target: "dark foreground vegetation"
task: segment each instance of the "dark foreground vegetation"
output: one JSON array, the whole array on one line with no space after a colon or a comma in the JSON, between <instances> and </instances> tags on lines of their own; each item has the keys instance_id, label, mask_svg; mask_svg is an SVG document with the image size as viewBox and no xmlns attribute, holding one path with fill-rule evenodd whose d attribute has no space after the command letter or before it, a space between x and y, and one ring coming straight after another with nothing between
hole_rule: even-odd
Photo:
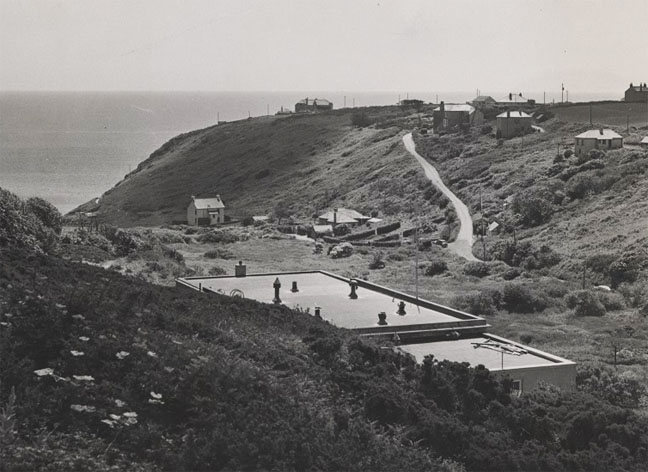
<instances>
[{"instance_id":1,"label":"dark foreground vegetation","mask_svg":"<svg viewBox=\"0 0 648 472\"><path fill-rule=\"evenodd\" d=\"M0 190L0 338L0 470L443 470L643 470L648 460L648 424L634 412L586 392L567 394L549 388L515 399L508 394L508 382L500 382L486 370L427 358L423 365L301 313L248 300L179 291L161 287L92 266L63 260L56 256L56 228L9 193ZM587 374L587 391L598 390L591 380L602 372Z\"/></svg>"}]
</instances>

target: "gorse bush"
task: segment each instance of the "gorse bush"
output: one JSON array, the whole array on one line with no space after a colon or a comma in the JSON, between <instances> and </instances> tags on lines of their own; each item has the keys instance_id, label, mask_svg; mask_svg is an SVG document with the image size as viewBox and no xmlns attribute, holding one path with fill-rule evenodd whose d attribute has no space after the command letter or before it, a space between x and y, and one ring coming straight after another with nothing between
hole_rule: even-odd
<instances>
[{"instance_id":1,"label":"gorse bush","mask_svg":"<svg viewBox=\"0 0 648 472\"><path fill-rule=\"evenodd\" d=\"M565 298L567 306L574 309L574 314L579 317L588 316L602 316L606 314L606 308L601 302L597 293L595 293L589 290L579 290L568 294Z\"/></svg>"},{"instance_id":2,"label":"gorse bush","mask_svg":"<svg viewBox=\"0 0 648 472\"><path fill-rule=\"evenodd\" d=\"M467 262L464 266L463 270L465 274L482 278L490 274L490 268L488 264L483 262Z\"/></svg>"},{"instance_id":3,"label":"gorse bush","mask_svg":"<svg viewBox=\"0 0 648 472\"><path fill-rule=\"evenodd\" d=\"M502 304L505 309L511 312L527 313L542 312L549 304L547 297L542 293L533 289L529 286L517 283L508 283L504 285L502 293Z\"/></svg>"},{"instance_id":4,"label":"gorse bush","mask_svg":"<svg viewBox=\"0 0 648 472\"><path fill-rule=\"evenodd\" d=\"M425 275L430 276L440 275L448 270L447 262L443 261L432 261L426 265L424 270Z\"/></svg>"},{"instance_id":5,"label":"gorse bush","mask_svg":"<svg viewBox=\"0 0 648 472\"><path fill-rule=\"evenodd\" d=\"M554 266L560 262L560 256L549 247L544 244L538 248L528 241L516 242L508 240L497 241L491 248L490 253L491 257L496 260L500 260L510 265L523 268L528 270L548 268Z\"/></svg>"}]
</instances>

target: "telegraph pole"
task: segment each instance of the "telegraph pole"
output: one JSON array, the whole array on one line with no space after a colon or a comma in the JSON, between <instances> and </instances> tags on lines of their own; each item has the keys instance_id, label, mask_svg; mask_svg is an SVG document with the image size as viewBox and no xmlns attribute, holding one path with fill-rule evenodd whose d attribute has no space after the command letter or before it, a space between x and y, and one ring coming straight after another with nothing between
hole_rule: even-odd
<instances>
[{"instance_id":1,"label":"telegraph pole","mask_svg":"<svg viewBox=\"0 0 648 472\"><path fill-rule=\"evenodd\" d=\"M346 108L346 94L344 97L344 108Z\"/></svg>"},{"instance_id":2,"label":"telegraph pole","mask_svg":"<svg viewBox=\"0 0 648 472\"><path fill-rule=\"evenodd\" d=\"M592 105L590 101L589 110L589 117L590 125L592 125Z\"/></svg>"},{"instance_id":3,"label":"telegraph pole","mask_svg":"<svg viewBox=\"0 0 648 472\"><path fill-rule=\"evenodd\" d=\"M564 83L561 83L561 104L564 103Z\"/></svg>"},{"instance_id":4,"label":"telegraph pole","mask_svg":"<svg viewBox=\"0 0 648 472\"><path fill-rule=\"evenodd\" d=\"M546 105L546 92L543 92L543 105Z\"/></svg>"},{"instance_id":5,"label":"telegraph pole","mask_svg":"<svg viewBox=\"0 0 648 472\"><path fill-rule=\"evenodd\" d=\"M269 104L267 104L267 116L270 116L269 108Z\"/></svg>"}]
</instances>

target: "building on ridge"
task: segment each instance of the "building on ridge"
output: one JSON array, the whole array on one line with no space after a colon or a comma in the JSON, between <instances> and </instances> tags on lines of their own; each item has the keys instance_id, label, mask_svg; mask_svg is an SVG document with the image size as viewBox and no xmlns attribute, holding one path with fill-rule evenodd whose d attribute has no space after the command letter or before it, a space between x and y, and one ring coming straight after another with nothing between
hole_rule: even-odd
<instances>
[{"instance_id":1,"label":"building on ridge","mask_svg":"<svg viewBox=\"0 0 648 472\"><path fill-rule=\"evenodd\" d=\"M472 106L468 104L446 104L442 101L439 105L439 107L433 111L433 125L434 129L448 129L457 126L474 124L483 121L483 114Z\"/></svg>"},{"instance_id":2,"label":"building on ridge","mask_svg":"<svg viewBox=\"0 0 648 472\"><path fill-rule=\"evenodd\" d=\"M506 139L526 134L532 131L532 117L523 111L513 111L509 110L496 116L497 130L497 136Z\"/></svg>"},{"instance_id":3,"label":"building on ridge","mask_svg":"<svg viewBox=\"0 0 648 472\"><path fill-rule=\"evenodd\" d=\"M648 85L645 83L641 83L638 85L633 85L633 83L630 83L629 88L625 92L625 102L648 102Z\"/></svg>"},{"instance_id":4,"label":"building on ridge","mask_svg":"<svg viewBox=\"0 0 648 472\"><path fill-rule=\"evenodd\" d=\"M602 150L617 149L623 147L623 137L611 129L604 129L602 128L597 130L589 130L576 136L575 137L575 153L577 156L595 149Z\"/></svg>"},{"instance_id":5,"label":"building on ridge","mask_svg":"<svg viewBox=\"0 0 648 472\"><path fill-rule=\"evenodd\" d=\"M308 98L301 100L295 104L295 113L304 113L333 110L333 103L328 100L315 98L316 99L312 99Z\"/></svg>"}]
</instances>

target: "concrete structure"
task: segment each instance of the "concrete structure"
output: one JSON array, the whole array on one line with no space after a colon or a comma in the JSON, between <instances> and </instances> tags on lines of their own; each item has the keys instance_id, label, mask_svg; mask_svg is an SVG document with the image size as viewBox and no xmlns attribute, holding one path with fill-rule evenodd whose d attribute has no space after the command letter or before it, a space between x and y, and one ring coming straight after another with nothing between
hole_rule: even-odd
<instances>
[{"instance_id":1,"label":"concrete structure","mask_svg":"<svg viewBox=\"0 0 648 472\"><path fill-rule=\"evenodd\" d=\"M646 137L644 137L640 143L641 148L646 149L648 149L648 136Z\"/></svg>"},{"instance_id":2,"label":"concrete structure","mask_svg":"<svg viewBox=\"0 0 648 472\"><path fill-rule=\"evenodd\" d=\"M629 88L625 92L625 102L648 102L648 85L645 83L641 83L638 85L633 85L631 82Z\"/></svg>"},{"instance_id":3,"label":"concrete structure","mask_svg":"<svg viewBox=\"0 0 648 472\"><path fill-rule=\"evenodd\" d=\"M426 355L433 355L435 359L469 363L473 366L482 365L498 375L509 376L515 383L518 392L531 390L543 382L550 383L569 391L575 389L575 363L488 333L489 325L485 319L366 281L346 278L323 271L293 272L241 275L242 269L237 271L237 276L191 277L176 279L176 287L184 289L241 296L267 303L282 304L292 308L308 309L324 320L339 327L353 330L361 335L396 343L400 351L412 356L420 363Z\"/></svg>"},{"instance_id":4,"label":"concrete structure","mask_svg":"<svg viewBox=\"0 0 648 472\"><path fill-rule=\"evenodd\" d=\"M580 134L575 137L575 154L580 155L583 153L587 153L594 149L604 150L622 148L623 146L623 137L617 133L610 129L601 129L597 130L590 130Z\"/></svg>"},{"instance_id":5,"label":"concrete structure","mask_svg":"<svg viewBox=\"0 0 648 472\"><path fill-rule=\"evenodd\" d=\"M216 197L202 198L196 198L194 195L187 209L187 225L193 225L210 226L225 223L225 207L219 195L214 196Z\"/></svg>"},{"instance_id":6,"label":"concrete structure","mask_svg":"<svg viewBox=\"0 0 648 472\"><path fill-rule=\"evenodd\" d=\"M295 108L295 113L302 113L322 111L333 110L333 103L325 99L314 99L306 98L296 103Z\"/></svg>"},{"instance_id":7,"label":"concrete structure","mask_svg":"<svg viewBox=\"0 0 648 472\"><path fill-rule=\"evenodd\" d=\"M336 208L318 216L318 221L320 225L329 225L346 224L352 226L363 224L370 220L370 217L361 214L355 210L343 208Z\"/></svg>"},{"instance_id":8,"label":"concrete structure","mask_svg":"<svg viewBox=\"0 0 648 472\"><path fill-rule=\"evenodd\" d=\"M497 136L506 139L526 134L532 131L532 117L524 112L522 111L511 111L509 110L496 116Z\"/></svg>"},{"instance_id":9,"label":"concrete structure","mask_svg":"<svg viewBox=\"0 0 648 472\"><path fill-rule=\"evenodd\" d=\"M442 101L437 109L433 110L433 125L434 129L446 129L462 125L468 125L481 122L483 119L483 114L477 111L473 106L466 104L446 104Z\"/></svg>"}]
</instances>

